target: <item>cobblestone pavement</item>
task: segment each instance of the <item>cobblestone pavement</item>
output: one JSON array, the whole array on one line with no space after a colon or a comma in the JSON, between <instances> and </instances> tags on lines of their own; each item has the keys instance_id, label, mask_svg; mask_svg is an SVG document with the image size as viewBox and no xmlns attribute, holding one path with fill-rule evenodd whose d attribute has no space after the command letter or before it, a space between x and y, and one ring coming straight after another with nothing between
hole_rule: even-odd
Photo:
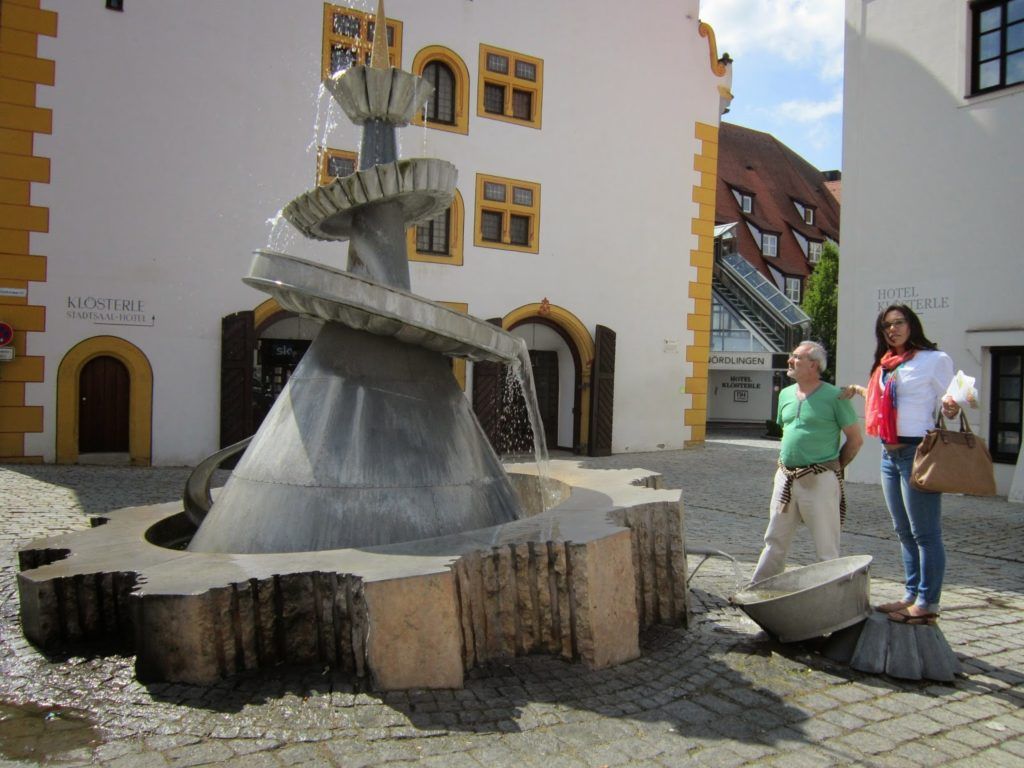
<instances>
[{"instance_id":1,"label":"cobblestone pavement","mask_svg":"<svg viewBox=\"0 0 1024 768\"><path fill-rule=\"evenodd\" d=\"M40 764L130 766L467 766L739 766L918 765L1023 766L1024 762L1024 507L999 499L945 498L944 521L949 552L942 628L968 673L952 684L909 682L859 673L827 661L802 644L779 646L725 599L751 571L763 530L777 443L730 437L687 451L623 455L587 462L596 467L642 467L664 473L667 487L683 488L688 545L724 550L740 560L742 574L726 559L689 556L695 612L688 628L656 628L643 637L641 659L599 672L544 656L522 658L472 671L463 690L379 694L359 689L327 669L280 669L264 675L241 675L210 687L136 683L130 657L114 655L46 660L21 636L15 580L16 548L30 539L87 527L89 516L119 507L178 499L187 470L96 467L0 466L0 766ZM899 555L878 486L850 484L843 554L873 554L872 594L880 600L899 596ZM810 540L801 530L791 555L791 565L813 562Z\"/></svg>"}]
</instances>

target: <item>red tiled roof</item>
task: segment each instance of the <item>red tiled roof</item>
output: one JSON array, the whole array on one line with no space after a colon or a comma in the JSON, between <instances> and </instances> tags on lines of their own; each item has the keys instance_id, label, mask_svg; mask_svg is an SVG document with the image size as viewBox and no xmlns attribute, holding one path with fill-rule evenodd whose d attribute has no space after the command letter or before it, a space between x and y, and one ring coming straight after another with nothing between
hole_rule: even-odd
<instances>
[{"instance_id":1,"label":"red tiled roof","mask_svg":"<svg viewBox=\"0 0 1024 768\"><path fill-rule=\"evenodd\" d=\"M824 174L769 134L722 121L719 134L718 185L716 197L716 224L742 222L737 228L738 250L759 272L772 279L767 263L789 276L805 278L812 271L794 231L809 239L823 241L826 237L839 242L839 203L828 188ZM764 257L749 227L744 221L763 231L778 234L778 257ZM753 212L745 215L732 190L753 195ZM793 201L815 208L815 223L807 226Z\"/></svg>"},{"instance_id":2,"label":"red tiled roof","mask_svg":"<svg viewBox=\"0 0 1024 768\"><path fill-rule=\"evenodd\" d=\"M841 204L841 187L842 183L840 179L833 181L825 181L826 187L832 194L835 199Z\"/></svg>"}]
</instances>

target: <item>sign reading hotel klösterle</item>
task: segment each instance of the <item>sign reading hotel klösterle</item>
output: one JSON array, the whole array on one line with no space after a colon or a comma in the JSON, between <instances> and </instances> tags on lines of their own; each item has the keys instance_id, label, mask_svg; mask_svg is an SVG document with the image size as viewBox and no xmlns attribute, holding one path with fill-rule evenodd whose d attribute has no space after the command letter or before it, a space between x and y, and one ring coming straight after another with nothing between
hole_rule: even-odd
<instances>
[{"instance_id":1,"label":"sign reading hotel kl\u00f6sterle","mask_svg":"<svg viewBox=\"0 0 1024 768\"><path fill-rule=\"evenodd\" d=\"M932 281L926 284L899 286L881 287L877 289L875 298L877 303L877 311L881 310L892 304L902 304L911 308L915 313L923 314L929 311L950 309L952 305L950 287L942 281Z\"/></svg>"},{"instance_id":2,"label":"sign reading hotel kl\u00f6sterle","mask_svg":"<svg viewBox=\"0 0 1024 768\"><path fill-rule=\"evenodd\" d=\"M88 296L68 296L66 302L66 317L71 320L79 320L91 322L96 325L135 326L150 327L155 325L155 315L147 312L144 300L139 298Z\"/></svg>"}]
</instances>

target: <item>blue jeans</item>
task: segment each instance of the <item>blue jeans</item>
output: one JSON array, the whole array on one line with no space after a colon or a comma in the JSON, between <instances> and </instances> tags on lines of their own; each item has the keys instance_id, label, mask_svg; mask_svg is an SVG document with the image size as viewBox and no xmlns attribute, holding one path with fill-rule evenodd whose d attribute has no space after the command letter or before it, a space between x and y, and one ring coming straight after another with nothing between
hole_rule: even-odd
<instances>
[{"instance_id":1,"label":"blue jeans","mask_svg":"<svg viewBox=\"0 0 1024 768\"><path fill-rule=\"evenodd\" d=\"M901 548L906 580L904 600L910 601L930 612L938 612L945 565L945 554L941 529L941 493L920 492L911 486L910 479L916 445L908 445L891 452L883 447L881 463L881 481L885 498Z\"/></svg>"}]
</instances>

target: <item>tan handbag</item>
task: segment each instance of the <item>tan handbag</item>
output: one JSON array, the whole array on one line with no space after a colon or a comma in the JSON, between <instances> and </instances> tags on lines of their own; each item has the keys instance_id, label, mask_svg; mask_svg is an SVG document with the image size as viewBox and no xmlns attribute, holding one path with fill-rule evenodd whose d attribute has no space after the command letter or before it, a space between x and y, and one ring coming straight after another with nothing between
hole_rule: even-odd
<instances>
[{"instance_id":1,"label":"tan handbag","mask_svg":"<svg viewBox=\"0 0 1024 768\"><path fill-rule=\"evenodd\" d=\"M934 429L930 429L916 450L910 482L914 488L922 491L965 494L981 496L995 496L996 492L993 465L989 452L983 441L972 432L962 412L960 416L960 431L948 430L940 411Z\"/></svg>"}]
</instances>

